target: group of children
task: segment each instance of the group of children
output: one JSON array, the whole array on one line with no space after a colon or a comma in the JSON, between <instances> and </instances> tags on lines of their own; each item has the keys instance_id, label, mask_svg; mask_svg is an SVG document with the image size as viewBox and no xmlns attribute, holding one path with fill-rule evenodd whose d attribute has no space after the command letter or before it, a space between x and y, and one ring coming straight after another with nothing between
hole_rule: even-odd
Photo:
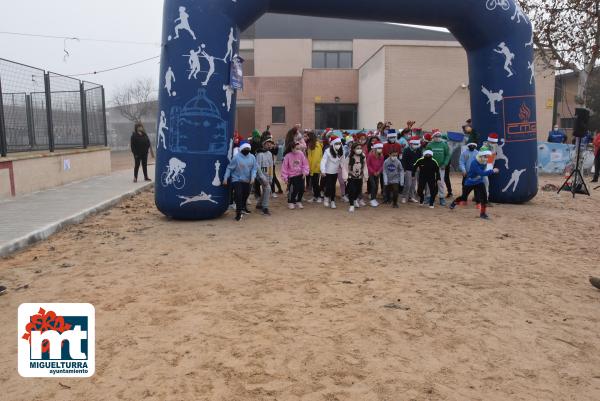
<instances>
[{"instance_id":1,"label":"group of children","mask_svg":"<svg viewBox=\"0 0 600 401\"><path fill-rule=\"evenodd\" d=\"M445 206L447 193L444 178L450 163L450 149L439 129L422 136L416 135L409 122L399 136L394 130L379 126L376 132L337 136L328 129L319 139L313 131L301 131L298 125L288 132L281 170L281 178L287 185L287 205L289 209L304 209L303 199L307 187L313 194L308 203L322 203L325 207L335 209L338 183L341 191L341 199L349 204L348 211L352 213L367 204L367 196L370 207L378 207L377 195L381 191L383 203L397 209L400 203L414 202L434 208L435 200L439 196L440 205ZM232 185L236 206L236 220L241 220L243 215L250 213L247 206L251 187L255 187L256 207L265 215L270 215L269 198L277 196L274 190L276 145L271 135L267 132L253 136L254 146L246 142L240 142L239 149L227 168L223 185ZM478 151L476 143L470 143L460 157L460 169L463 175L463 193L451 203L450 210L467 201L467 197L474 191L481 218L487 219L487 177L499 171L488 167L489 158L493 155L493 145L487 143ZM363 184L366 178L368 190L363 194Z\"/></svg>"}]
</instances>

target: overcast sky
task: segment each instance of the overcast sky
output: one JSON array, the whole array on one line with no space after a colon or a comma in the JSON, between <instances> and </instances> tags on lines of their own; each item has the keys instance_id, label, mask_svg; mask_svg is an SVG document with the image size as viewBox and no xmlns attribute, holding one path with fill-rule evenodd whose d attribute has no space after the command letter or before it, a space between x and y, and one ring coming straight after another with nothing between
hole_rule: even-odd
<instances>
[{"instance_id":1,"label":"overcast sky","mask_svg":"<svg viewBox=\"0 0 600 401\"><path fill-rule=\"evenodd\" d=\"M8 59L66 75L81 74L116 67L159 55L162 24L162 12L163 0L104 0L100 1L80 0L0 0L0 31L32 34L134 42L149 42L149 45L66 40L66 49L70 55L65 59L65 40L17 36L0 33L0 58ZM110 72L79 77L79 78L105 85L108 100L116 88L126 84L138 77L150 77L158 81L159 70L158 59Z\"/></svg>"},{"instance_id":2,"label":"overcast sky","mask_svg":"<svg viewBox=\"0 0 600 401\"><path fill-rule=\"evenodd\" d=\"M100 1L78 0L28 0L22 1L0 0L0 31L97 39L154 43L156 45L142 45L68 40L65 47L71 55L64 61L64 44L62 39L52 39L14 36L0 33L0 58L16 61L66 75L79 74L113 67L152 57L160 54L160 38L163 0L104 0ZM108 98L112 90L138 77L150 77L158 79L159 69L158 59L124 69L80 78L105 85Z\"/></svg>"}]
</instances>

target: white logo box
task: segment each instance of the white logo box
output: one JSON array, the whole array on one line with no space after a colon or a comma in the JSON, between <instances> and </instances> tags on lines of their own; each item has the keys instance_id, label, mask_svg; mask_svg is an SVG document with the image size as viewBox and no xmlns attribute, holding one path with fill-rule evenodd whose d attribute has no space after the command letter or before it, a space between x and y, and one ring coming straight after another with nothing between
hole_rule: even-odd
<instances>
[{"instance_id":1,"label":"white logo box","mask_svg":"<svg viewBox=\"0 0 600 401\"><path fill-rule=\"evenodd\" d=\"M88 303L22 303L18 309L18 327L17 331L18 353L18 372L23 377L50 377L63 378L74 377L78 378L94 376L95 368L95 307ZM41 307L47 314L51 311L55 313L57 317L70 317L87 317L87 331L80 329L75 325L68 330L61 333L55 330L50 330L45 332L31 331L31 347L29 339L24 339L23 335L27 334L27 326L31 321L31 317L38 314ZM42 351L32 348L35 343L40 344L44 340L50 340L50 359L42 360L36 358ZM68 341L70 359L62 360L60 354L62 350L60 345L62 341ZM82 339L87 339L87 353L83 353L81 349Z\"/></svg>"}]
</instances>

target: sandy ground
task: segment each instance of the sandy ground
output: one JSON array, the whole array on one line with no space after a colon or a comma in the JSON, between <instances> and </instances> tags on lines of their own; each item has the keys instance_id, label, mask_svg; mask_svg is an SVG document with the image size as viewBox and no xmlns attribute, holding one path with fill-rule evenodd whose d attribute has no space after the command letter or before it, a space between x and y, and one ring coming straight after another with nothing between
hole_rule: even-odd
<instances>
[{"instance_id":1,"label":"sandy ground","mask_svg":"<svg viewBox=\"0 0 600 401\"><path fill-rule=\"evenodd\" d=\"M0 280L11 290L0 298L0 400L319 400L323 401L416 400L600 400L600 293L587 283L589 273L600 274L598 250L600 190L592 198L543 192L527 206L497 205L490 210L492 221L480 221L473 207L453 211L409 206L360 210L351 217L344 208L333 211L312 204L302 211L285 211L283 198L275 200L271 219L254 214L240 224L228 216L210 222L171 222L155 211L151 192L146 192L22 252L0 262ZM96 310L96 374L90 379L22 379L16 371L17 305L37 301L94 303ZM542 184L561 180L542 178Z\"/></svg>"}]
</instances>

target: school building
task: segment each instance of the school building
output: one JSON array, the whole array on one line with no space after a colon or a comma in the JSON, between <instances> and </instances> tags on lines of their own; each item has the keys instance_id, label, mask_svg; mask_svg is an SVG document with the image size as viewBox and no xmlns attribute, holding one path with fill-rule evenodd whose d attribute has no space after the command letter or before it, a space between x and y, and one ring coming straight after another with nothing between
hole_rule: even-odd
<instances>
[{"instance_id":1,"label":"school building","mask_svg":"<svg viewBox=\"0 0 600 401\"><path fill-rule=\"evenodd\" d=\"M236 127L241 134L247 135L254 127L262 131L269 125L275 138L282 138L293 124L300 123L306 128L323 129L329 127L348 129L374 128L378 121L391 121L396 128L402 128L408 119L417 121L417 125L427 129L438 128L444 131L458 131L470 114L466 52L450 33L416 27L385 23L274 14L266 14L240 35L240 54L244 61L244 90L238 92ZM551 128L554 97L554 73L544 69L540 62L536 65L538 139L544 140Z\"/></svg>"}]
</instances>

